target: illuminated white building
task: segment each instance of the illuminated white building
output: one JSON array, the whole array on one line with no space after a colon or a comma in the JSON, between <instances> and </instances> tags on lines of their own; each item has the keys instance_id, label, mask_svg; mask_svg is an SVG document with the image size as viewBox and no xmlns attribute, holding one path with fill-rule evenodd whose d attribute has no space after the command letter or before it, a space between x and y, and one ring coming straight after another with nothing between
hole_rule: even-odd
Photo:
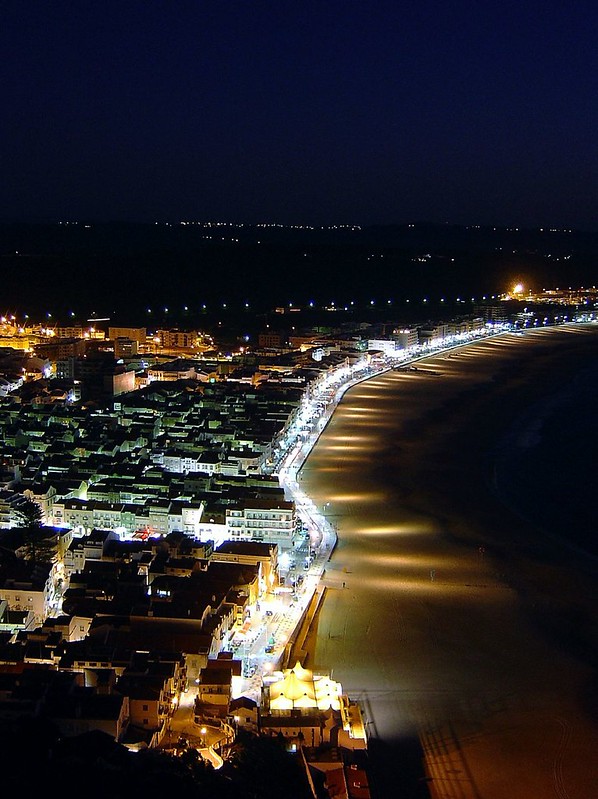
<instances>
[{"instance_id":1,"label":"illuminated white building","mask_svg":"<svg viewBox=\"0 0 598 799\"><path fill-rule=\"evenodd\" d=\"M407 349L416 346L419 341L418 332L416 328L402 328L393 330L393 336L399 349Z\"/></svg>"},{"instance_id":2,"label":"illuminated white building","mask_svg":"<svg viewBox=\"0 0 598 799\"><path fill-rule=\"evenodd\" d=\"M265 500L251 499L238 503L234 507L226 508L227 537L232 540L248 540L279 544L282 548L289 548L292 544L293 536L296 530L297 520L294 502L284 500L276 502Z\"/></svg>"},{"instance_id":3,"label":"illuminated white building","mask_svg":"<svg viewBox=\"0 0 598 799\"><path fill-rule=\"evenodd\" d=\"M203 512L203 505L202 501L194 502L168 501L152 500L141 505L68 499L55 502L52 511L53 524L82 532L88 532L93 529L112 530L129 533L141 531L164 535L176 531L181 531L194 536L200 536L200 524Z\"/></svg>"},{"instance_id":4,"label":"illuminated white building","mask_svg":"<svg viewBox=\"0 0 598 799\"><path fill-rule=\"evenodd\" d=\"M419 339L422 344L428 344L434 341L440 341L446 338L449 334L449 328L448 323L441 323L420 328L419 333Z\"/></svg>"},{"instance_id":5,"label":"illuminated white building","mask_svg":"<svg viewBox=\"0 0 598 799\"><path fill-rule=\"evenodd\" d=\"M277 680L264 683L262 691L262 703L260 715L261 730L267 734L274 735L283 734L286 738L303 740L309 747L331 742L331 732L335 728L339 746L354 749L365 749L367 745L365 729L359 706L342 693L342 686L327 675L317 674L311 670L303 668L298 661L292 669L286 669Z\"/></svg>"},{"instance_id":6,"label":"illuminated white building","mask_svg":"<svg viewBox=\"0 0 598 799\"><path fill-rule=\"evenodd\" d=\"M9 609L19 611L26 611L32 613L38 623L42 623L46 618L50 610L54 598L56 569L56 564L49 563L32 565L29 561L19 561L13 564L12 568L0 582L0 600L6 600Z\"/></svg>"},{"instance_id":7,"label":"illuminated white building","mask_svg":"<svg viewBox=\"0 0 598 799\"><path fill-rule=\"evenodd\" d=\"M396 354L397 350L401 349L397 341L393 339L372 339L368 341L368 350L376 351L380 351L391 357Z\"/></svg>"}]
</instances>

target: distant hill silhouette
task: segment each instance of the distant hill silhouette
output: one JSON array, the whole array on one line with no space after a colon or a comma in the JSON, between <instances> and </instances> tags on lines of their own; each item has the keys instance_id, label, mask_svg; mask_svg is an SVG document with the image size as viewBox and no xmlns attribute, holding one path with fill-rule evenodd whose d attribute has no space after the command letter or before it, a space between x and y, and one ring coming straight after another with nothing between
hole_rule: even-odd
<instances>
[{"instance_id":1,"label":"distant hill silhouette","mask_svg":"<svg viewBox=\"0 0 598 799\"><path fill-rule=\"evenodd\" d=\"M417 223L359 228L302 228L220 225L107 223L82 222L75 224L0 224L0 264L3 279L0 312L28 313L32 317L51 312L53 319L84 317L90 313L147 322L168 307L171 323L190 323L203 306L239 313L248 302L252 311L268 310L277 305L336 302L340 306L354 301L358 305L393 303L394 308L427 297L433 300L504 292L515 278L536 289L566 285L593 285L596 281L598 233L528 230Z\"/></svg>"}]
</instances>

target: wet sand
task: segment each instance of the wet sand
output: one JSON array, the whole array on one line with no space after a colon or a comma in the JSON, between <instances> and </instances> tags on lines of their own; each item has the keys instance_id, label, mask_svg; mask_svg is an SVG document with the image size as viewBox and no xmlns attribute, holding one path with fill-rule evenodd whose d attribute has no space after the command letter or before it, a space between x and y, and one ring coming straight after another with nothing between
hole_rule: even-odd
<instances>
[{"instance_id":1,"label":"wet sand","mask_svg":"<svg viewBox=\"0 0 598 799\"><path fill-rule=\"evenodd\" d=\"M598 356L598 329L563 328L482 342L430 360L429 372L391 372L349 390L300 474L305 488L321 507L329 501L328 516L338 527L339 542L326 575L328 594L309 638L310 665L329 668L351 696L361 700L367 716L379 796L422 796L485 799L598 798L598 603L596 564L515 514L501 495L496 460L508 430L519 427L526 409L549 399ZM589 453L588 474L594 468Z\"/></svg>"}]
</instances>

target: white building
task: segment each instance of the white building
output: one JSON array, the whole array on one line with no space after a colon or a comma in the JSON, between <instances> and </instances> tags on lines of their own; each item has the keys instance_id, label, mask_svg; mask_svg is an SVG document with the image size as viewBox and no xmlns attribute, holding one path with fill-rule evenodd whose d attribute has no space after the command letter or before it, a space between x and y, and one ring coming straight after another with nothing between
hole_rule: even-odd
<instances>
[{"instance_id":1,"label":"white building","mask_svg":"<svg viewBox=\"0 0 598 799\"><path fill-rule=\"evenodd\" d=\"M419 333L420 342L423 344L427 344L439 340L446 338L449 334L449 325L445 323L440 323L438 324L420 328Z\"/></svg>"},{"instance_id":2,"label":"white building","mask_svg":"<svg viewBox=\"0 0 598 799\"><path fill-rule=\"evenodd\" d=\"M54 504L53 513L53 524L57 526L68 527L80 533L90 532L92 529L115 530L133 533L139 530L146 530L154 533L165 534L175 531L180 531L199 537L201 520L203 512L203 503L198 501L151 500L138 505L134 504L73 500L62 500Z\"/></svg>"},{"instance_id":3,"label":"white building","mask_svg":"<svg viewBox=\"0 0 598 799\"><path fill-rule=\"evenodd\" d=\"M0 581L0 601L5 600L10 610L31 612L35 616L37 623L43 623L49 613L54 597L54 590L56 571L56 564L46 563L33 565L25 561L18 561L13 564L14 568Z\"/></svg>"},{"instance_id":4,"label":"white building","mask_svg":"<svg viewBox=\"0 0 598 799\"><path fill-rule=\"evenodd\" d=\"M375 350L380 351L389 356L393 356L400 348L397 341L393 339L372 339L368 341L368 350Z\"/></svg>"},{"instance_id":5,"label":"white building","mask_svg":"<svg viewBox=\"0 0 598 799\"><path fill-rule=\"evenodd\" d=\"M402 328L393 330L393 338L397 341L397 346L401 349L407 349L416 346L419 341L417 328Z\"/></svg>"},{"instance_id":6,"label":"white building","mask_svg":"<svg viewBox=\"0 0 598 799\"><path fill-rule=\"evenodd\" d=\"M226 510L227 537L232 540L241 540L262 541L266 543L276 543L283 548L291 548L297 520L294 502L283 500L276 502L266 500L250 499Z\"/></svg>"}]
</instances>

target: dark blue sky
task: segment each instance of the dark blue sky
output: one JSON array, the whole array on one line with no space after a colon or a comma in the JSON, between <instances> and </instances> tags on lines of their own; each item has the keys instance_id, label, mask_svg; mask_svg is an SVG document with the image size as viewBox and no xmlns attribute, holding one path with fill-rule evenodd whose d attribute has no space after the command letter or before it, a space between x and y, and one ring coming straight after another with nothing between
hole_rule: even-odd
<instances>
[{"instance_id":1,"label":"dark blue sky","mask_svg":"<svg viewBox=\"0 0 598 799\"><path fill-rule=\"evenodd\" d=\"M462 223L572 226L597 230L598 186L598 14L594 1L560 2L433 0L362 2L272 2L89 0L7 1L0 4L0 162L0 219L261 220L304 223L390 223L421 219Z\"/></svg>"}]
</instances>

